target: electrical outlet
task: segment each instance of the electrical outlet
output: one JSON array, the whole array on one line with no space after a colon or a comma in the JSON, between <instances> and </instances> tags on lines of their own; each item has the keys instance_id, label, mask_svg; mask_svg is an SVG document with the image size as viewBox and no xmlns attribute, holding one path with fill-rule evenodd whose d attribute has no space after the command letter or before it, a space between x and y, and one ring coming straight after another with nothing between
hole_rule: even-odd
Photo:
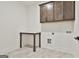
<instances>
[{"instance_id":1,"label":"electrical outlet","mask_svg":"<svg viewBox=\"0 0 79 59\"><path fill-rule=\"evenodd\" d=\"M51 39L47 39L47 43L50 44L51 44Z\"/></svg>"}]
</instances>

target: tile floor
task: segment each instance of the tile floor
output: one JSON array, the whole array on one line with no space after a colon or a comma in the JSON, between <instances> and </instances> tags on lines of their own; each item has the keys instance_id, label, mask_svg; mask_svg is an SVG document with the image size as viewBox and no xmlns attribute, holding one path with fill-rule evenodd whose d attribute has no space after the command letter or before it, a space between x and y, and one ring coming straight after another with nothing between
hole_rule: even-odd
<instances>
[{"instance_id":1,"label":"tile floor","mask_svg":"<svg viewBox=\"0 0 79 59\"><path fill-rule=\"evenodd\" d=\"M58 51L48 49L42 48L37 48L37 51L35 52L32 51L32 48L28 48L24 47L24 48L19 49L8 53L9 58L71 58L75 57L71 54Z\"/></svg>"}]
</instances>

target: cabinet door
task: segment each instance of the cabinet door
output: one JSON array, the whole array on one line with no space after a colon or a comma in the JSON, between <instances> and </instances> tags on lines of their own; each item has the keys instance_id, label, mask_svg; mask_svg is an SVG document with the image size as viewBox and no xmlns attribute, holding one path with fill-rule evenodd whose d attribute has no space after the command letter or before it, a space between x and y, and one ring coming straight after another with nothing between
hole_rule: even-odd
<instances>
[{"instance_id":1,"label":"cabinet door","mask_svg":"<svg viewBox=\"0 0 79 59\"><path fill-rule=\"evenodd\" d=\"M74 20L75 16L74 17L75 13L75 2L71 1L64 1L64 5L63 3L64 9L64 20Z\"/></svg>"},{"instance_id":2,"label":"cabinet door","mask_svg":"<svg viewBox=\"0 0 79 59\"><path fill-rule=\"evenodd\" d=\"M46 4L47 12L47 22L53 21L54 17L53 12L53 2Z\"/></svg>"},{"instance_id":3,"label":"cabinet door","mask_svg":"<svg viewBox=\"0 0 79 59\"><path fill-rule=\"evenodd\" d=\"M46 5L41 5L40 8L40 21L41 23L46 22L47 14L46 9Z\"/></svg>"},{"instance_id":4,"label":"cabinet door","mask_svg":"<svg viewBox=\"0 0 79 59\"><path fill-rule=\"evenodd\" d=\"M55 21L58 20L63 20L63 2L61 1L58 1L54 2L54 17Z\"/></svg>"}]
</instances>

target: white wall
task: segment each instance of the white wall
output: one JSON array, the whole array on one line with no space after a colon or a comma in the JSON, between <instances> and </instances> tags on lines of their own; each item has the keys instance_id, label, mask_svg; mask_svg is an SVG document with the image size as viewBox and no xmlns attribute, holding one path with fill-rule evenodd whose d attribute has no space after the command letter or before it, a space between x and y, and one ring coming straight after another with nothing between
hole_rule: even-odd
<instances>
[{"instance_id":1,"label":"white wall","mask_svg":"<svg viewBox=\"0 0 79 59\"><path fill-rule=\"evenodd\" d=\"M54 22L46 23L41 23L41 31L44 32L63 32L70 31L74 32L74 21L62 21L58 22ZM46 2L42 2L39 4L44 3ZM40 12L40 11L39 10L39 12Z\"/></svg>"},{"instance_id":2,"label":"white wall","mask_svg":"<svg viewBox=\"0 0 79 59\"><path fill-rule=\"evenodd\" d=\"M0 28L1 26L0 33L0 52L1 54L6 53L15 49L19 48L19 32L40 32L41 31L41 27L39 15L40 15L39 12L40 14L39 10L39 6L35 4L36 5L31 5L27 6L29 5L25 6L24 4L21 4L21 2L0 2ZM27 44L26 43L28 44L28 40L33 46L33 38L32 40L33 37L32 36L28 36L29 40L26 39L27 36L25 34L23 37L23 43L24 41L23 46ZM37 41L37 47L38 45L38 39Z\"/></svg>"},{"instance_id":3,"label":"white wall","mask_svg":"<svg viewBox=\"0 0 79 59\"><path fill-rule=\"evenodd\" d=\"M29 35L27 34L28 35L23 35L22 38L22 47L29 47L27 48L32 47L33 48L34 41L32 40L34 40L34 36L33 35ZM39 35L36 35L35 39L36 37L36 45L38 48L39 44Z\"/></svg>"},{"instance_id":4,"label":"white wall","mask_svg":"<svg viewBox=\"0 0 79 59\"><path fill-rule=\"evenodd\" d=\"M30 32L40 32L41 30L40 17L38 16L40 16L39 12L40 14L39 10L39 6L37 5L30 5L26 6L26 7L28 11L28 14L27 19L28 19L27 23L28 21L27 26L27 31Z\"/></svg>"},{"instance_id":5,"label":"white wall","mask_svg":"<svg viewBox=\"0 0 79 59\"><path fill-rule=\"evenodd\" d=\"M27 21L27 12L25 11L27 11L25 7L21 5L17 2L1 2L0 0L0 54L5 53L12 50L19 48L19 32L22 31L26 31L27 30L26 25L26 21L27 23L26 19Z\"/></svg>"},{"instance_id":6,"label":"white wall","mask_svg":"<svg viewBox=\"0 0 79 59\"><path fill-rule=\"evenodd\" d=\"M65 53L70 53L74 54L74 49L73 45L74 41L73 43L74 38L73 37L73 33L70 34L69 32L69 34L65 33L61 33L55 32L53 36L52 33L53 32L42 32L41 36L43 37L41 37L42 43L42 48L46 48L60 51L67 52ZM49 44L47 43L47 39L51 39L51 44Z\"/></svg>"},{"instance_id":7,"label":"white wall","mask_svg":"<svg viewBox=\"0 0 79 59\"><path fill-rule=\"evenodd\" d=\"M79 1L76 1L75 12L75 19L76 17L75 24L74 33L74 37L75 37L79 36ZM74 39L74 46L75 56L78 57L79 57L79 41Z\"/></svg>"},{"instance_id":8,"label":"white wall","mask_svg":"<svg viewBox=\"0 0 79 59\"><path fill-rule=\"evenodd\" d=\"M44 32L63 32L70 31L74 32L74 21L60 21L62 22L58 22L46 23L42 23L41 26L41 31Z\"/></svg>"},{"instance_id":9,"label":"white wall","mask_svg":"<svg viewBox=\"0 0 79 59\"><path fill-rule=\"evenodd\" d=\"M76 2L75 11L75 17L76 21L75 19L75 25L74 32L79 35L79 1Z\"/></svg>"}]
</instances>

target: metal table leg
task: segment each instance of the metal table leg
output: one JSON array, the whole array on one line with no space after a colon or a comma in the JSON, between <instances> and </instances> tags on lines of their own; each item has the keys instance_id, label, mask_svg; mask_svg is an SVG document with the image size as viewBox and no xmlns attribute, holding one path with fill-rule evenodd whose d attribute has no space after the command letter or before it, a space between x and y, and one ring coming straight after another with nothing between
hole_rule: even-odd
<instances>
[{"instance_id":1,"label":"metal table leg","mask_svg":"<svg viewBox=\"0 0 79 59\"><path fill-rule=\"evenodd\" d=\"M36 35L34 33L33 37L34 36L33 48L34 53L36 50L36 45L35 41L36 43L35 38Z\"/></svg>"},{"instance_id":2,"label":"metal table leg","mask_svg":"<svg viewBox=\"0 0 79 59\"><path fill-rule=\"evenodd\" d=\"M20 33L20 48L22 48L22 33Z\"/></svg>"},{"instance_id":3,"label":"metal table leg","mask_svg":"<svg viewBox=\"0 0 79 59\"><path fill-rule=\"evenodd\" d=\"M39 33L39 48L41 48L41 33Z\"/></svg>"}]
</instances>

